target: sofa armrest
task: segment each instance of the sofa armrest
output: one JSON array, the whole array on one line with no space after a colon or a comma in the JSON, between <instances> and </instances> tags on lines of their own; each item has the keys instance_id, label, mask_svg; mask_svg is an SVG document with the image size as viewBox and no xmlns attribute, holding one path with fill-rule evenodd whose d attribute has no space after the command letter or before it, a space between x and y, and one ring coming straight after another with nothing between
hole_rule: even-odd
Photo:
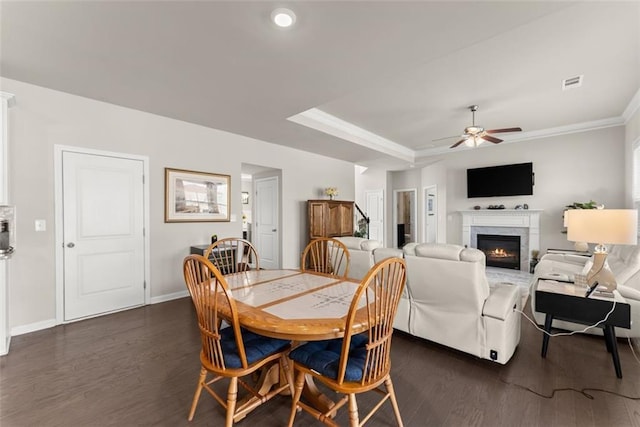
<instances>
[{"instance_id":1,"label":"sofa armrest","mask_svg":"<svg viewBox=\"0 0 640 427\"><path fill-rule=\"evenodd\" d=\"M621 285L617 285L617 289L621 296L625 298L626 299L630 299L640 301L640 291L637 290L627 286Z\"/></svg>"},{"instance_id":2,"label":"sofa armrest","mask_svg":"<svg viewBox=\"0 0 640 427\"><path fill-rule=\"evenodd\" d=\"M496 283L491 286L489 297L485 301L482 315L501 320L506 320L508 316L518 305L520 294L518 286L510 283Z\"/></svg>"},{"instance_id":3,"label":"sofa armrest","mask_svg":"<svg viewBox=\"0 0 640 427\"><path fill-rule=\"evenodd\" d=\"M584 266L591 257L580 255L571 254L553 253L544 254L540 261L547 260L561 262L575 265Z\"/></svg>"}]
</instances>

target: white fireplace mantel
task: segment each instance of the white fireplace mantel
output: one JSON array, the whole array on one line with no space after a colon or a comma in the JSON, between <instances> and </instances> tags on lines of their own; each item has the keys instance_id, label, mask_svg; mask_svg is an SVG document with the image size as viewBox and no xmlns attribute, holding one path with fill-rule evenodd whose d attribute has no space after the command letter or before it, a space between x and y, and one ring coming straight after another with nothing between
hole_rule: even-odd
<instances>
[{"instance_id":1,"label":"white fireplace mantel","mask_svg":"<svg viewBox=\"0 0 640 427\"><path fill-rule=\"evenodd\" d=\"M540 216L543 210L527 209L482 209L480 210L463 210L458 212L462 215L462 244L468 247L472 247L471 242L472 227L498 227L527 229L528 233L528 247L524 248L522 260L522 267L528 264L529 255L533 250L540 251Z\"/></svg>"}]
</instances>

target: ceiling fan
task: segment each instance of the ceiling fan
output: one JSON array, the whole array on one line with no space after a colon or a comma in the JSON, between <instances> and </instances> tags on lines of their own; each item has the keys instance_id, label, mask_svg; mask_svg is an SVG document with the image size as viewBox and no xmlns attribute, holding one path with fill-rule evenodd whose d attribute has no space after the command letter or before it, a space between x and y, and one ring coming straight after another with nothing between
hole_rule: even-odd
<instances>
[{"instance_id":1,"label":"ceiling fan","mask_svg":"<svg viewBox=\"0 0 640 427\"><path fill-rule=\"evenodd\" d=\"M472 114L472 125L464 129L464 134L462 135L462 139L453 144L450 148L454 148L463 143L470 147L476 147L486 141L488 141L496 144L502 142L503 140L492 136L488 134L492 134L523 131L520 127L486 130L482 127L475 124L475 113L478 109L478 105L472 105L468 107Z\"/></svg>"}]
</instances>

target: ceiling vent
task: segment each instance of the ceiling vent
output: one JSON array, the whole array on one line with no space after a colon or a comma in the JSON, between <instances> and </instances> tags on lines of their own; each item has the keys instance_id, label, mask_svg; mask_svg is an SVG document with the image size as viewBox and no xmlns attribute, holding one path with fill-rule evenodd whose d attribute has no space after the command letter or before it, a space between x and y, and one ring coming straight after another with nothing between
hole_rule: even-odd
<instances>
[{"instance_id":1,"label":"ceiling vent","mask_svg":"<svg viewBox=\"0 0 640 427\"><path fill-rule=\"evenodd\" d=\"M578 75L580 76L571 77L563 80L562 83L562 90L566 90L581 87L583 82L583 75Z\"/></svg>"}]
</instances>

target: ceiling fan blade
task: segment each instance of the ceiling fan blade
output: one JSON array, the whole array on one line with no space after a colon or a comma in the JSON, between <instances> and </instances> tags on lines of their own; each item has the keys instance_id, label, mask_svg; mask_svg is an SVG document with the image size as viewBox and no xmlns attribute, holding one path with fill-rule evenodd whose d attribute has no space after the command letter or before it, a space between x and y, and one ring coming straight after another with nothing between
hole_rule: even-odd
<instances>
[{"instance_id":1,"label":"ceiling fan blade","mask_svg":"<svg viewBox=\"0 0 640 427\"><path fill-rule=\"evenodd\" d=\"M502 142L503 140L484 134L481 138L485 140L496 144Z\"/></svg>"},{"instance_id":2,"label":"ceiling fan blade","mask_svg":"<svg viewBox=\"0 0 640 427\"><path fill-rule=\"evenodd\" d=\"M467 138L464 138L460 140L451 146L450 148L455 148L461 144L466 141Z\"/></svg>"},{"instance_id":3,"label":"ceiling fan blade","mask_svg":"<svg viewBox=\"0 0 640 427\"><path fill-rule=\"evenodd\" d=\"M454 138L460 137L460 135L454 135L452 136L444 137L436 139L432 139L432 142L444 140Z\"/></svg>"},{"instance_id":4,"label":"ceiling fan blade","mask_svg":"<svg viewBox=\"0 0 640 427\"><path fill-rule=\"evenodd\" d=\"M484 132L489 133L491 134L494 133L519 132L517 131L522 131L523 130L519 127L514 127L512 128L497 129L487 130Z\"/></svg>"}]
</instances>

